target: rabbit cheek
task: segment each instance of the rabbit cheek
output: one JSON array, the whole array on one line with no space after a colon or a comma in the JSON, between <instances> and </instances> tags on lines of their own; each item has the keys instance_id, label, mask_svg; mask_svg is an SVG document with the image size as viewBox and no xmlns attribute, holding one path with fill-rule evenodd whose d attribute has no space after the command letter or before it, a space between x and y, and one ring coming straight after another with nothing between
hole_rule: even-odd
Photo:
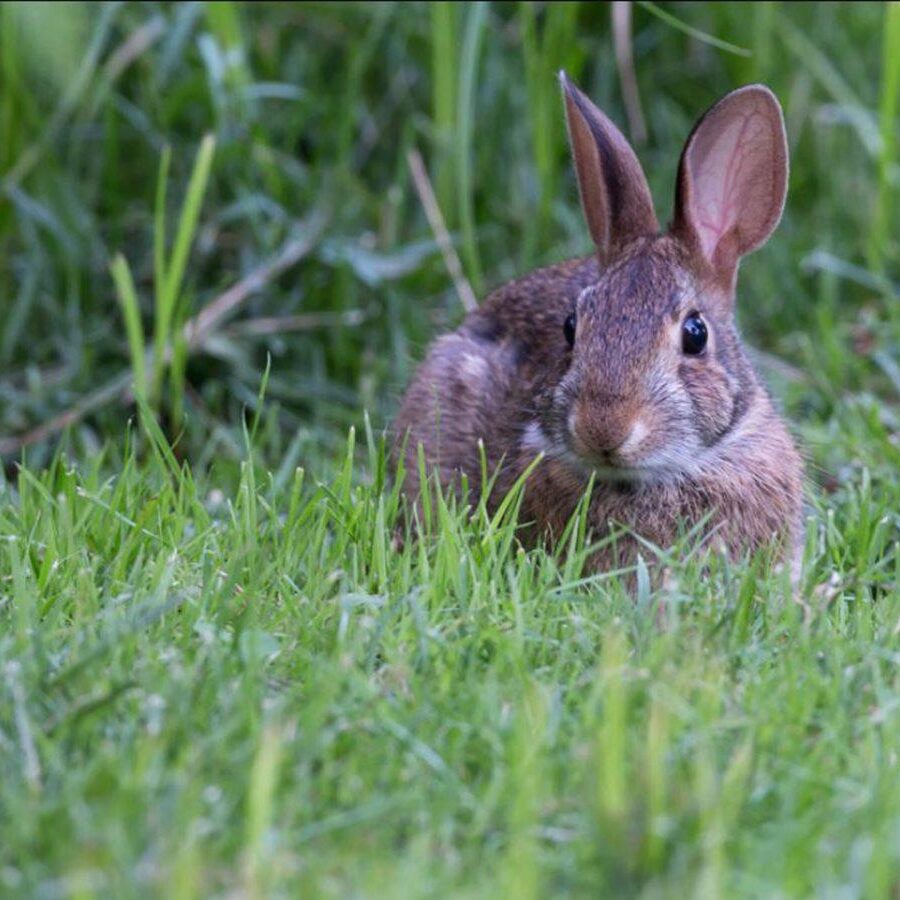
<instances>
[{"instance_id":1,"label":"rabbit cheek","mask_svg":"<svg viewBox=\"0 0 900 900\"><path fill-rule=\"evenodd\" d=\"M734 414L735 402L727 374L708 365L700 367L686 364L680 367L679 375L692 402L695 426L702 442L707 446L714 444L728 429Z\"/></svg>"}]
</instances>

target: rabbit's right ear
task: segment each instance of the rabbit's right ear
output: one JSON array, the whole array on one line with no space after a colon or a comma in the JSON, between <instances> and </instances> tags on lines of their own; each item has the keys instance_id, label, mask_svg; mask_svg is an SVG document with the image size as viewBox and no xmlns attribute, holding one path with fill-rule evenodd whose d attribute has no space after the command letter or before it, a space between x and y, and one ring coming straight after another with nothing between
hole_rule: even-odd
<instances>
[{"instance_id":1,"label":"rabbit's right ear","mask_svg":"<svg viewBox=\"0 0 900 900\"><path fill-rule=\"evenodd\" d=\"M659 228L646 178L635 153L619 130L568 78L564 72L559 73L564 96L568 128L583 210L602 265L607 264L617 251L636 238L655 234Z\"/></svg>"}]
</instances>

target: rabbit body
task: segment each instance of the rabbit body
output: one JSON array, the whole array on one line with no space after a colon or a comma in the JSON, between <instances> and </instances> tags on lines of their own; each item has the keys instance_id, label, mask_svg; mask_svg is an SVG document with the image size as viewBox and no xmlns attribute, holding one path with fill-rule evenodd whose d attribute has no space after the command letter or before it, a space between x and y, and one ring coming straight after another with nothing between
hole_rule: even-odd
<instances>
[{"instance_id":1,"label":"rabbit body","mask_svg":"<svg viewBox=\"0 0 900 900\"><path fill-rule=\"evenodd\" d=\"M598 254L542 268L497 289L452 333L437 339L409 385L395 424L396 448L404 451L405 492L412 500L419 495L418 452L445 489L480 491L483 474L495 475L488 503L493 510L537 456L541 457L526 481L520 515L524 543L559 537L594 476L587 521L594 539L619 525L625 532L597 552L592 565L599 570L632 562L641 538L663 549L696 525L706 542L717 542L735 557L777 541L789 556L797 549L801 522L803 467L800 455L744 351L733 316L737 259L767 236L780 215L785 183L778 183L780 109L765 89L752 89L722 114L721 103L698 123L682 158L675 222L667 232L660 233L640 166L616 128L576 89L564 81L570 131L585 211ZM739 185L750 172L750 188Z\"/></svg>"}]
</instances>

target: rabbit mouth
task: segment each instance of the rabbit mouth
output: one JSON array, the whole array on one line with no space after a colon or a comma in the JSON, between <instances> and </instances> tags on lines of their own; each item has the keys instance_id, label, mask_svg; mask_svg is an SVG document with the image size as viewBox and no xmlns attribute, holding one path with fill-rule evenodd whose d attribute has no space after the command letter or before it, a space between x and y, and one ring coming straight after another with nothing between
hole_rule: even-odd
<instances>
[{"instance_id":1,"label":"rabbit mouth","mask_svg":"<svg viewBox=\"0 0 900 900\"><path fill-rule=\"evenodd\" d=\"M626 455L620 450L576 449L569 441L565 441L565 450L564 459L588 476L592 474L602 482L621 484L646 485L656 484L678 478L682 473L668 461L659 461L654 453L637 459L637 452Z\"/></svg>"},{"instance_id":2,"label":"rabbit mouth","mask_svg":"<svg viewBox=\"0 0 900 900\"><path fill-rule=\"evenodd\" d=\"M645 482L658 480L661 473L654 467L623 460L613 452L602 451L588 454L576 454L583 465L596 475L601 481L624 482Z\"/></svg>"},{"instance_id":3,"label":"rabbit mouth","mask_svg":"<svg viewBox=\"0 0 900 900\"><path fill-rule=\"evenodd\" d=\"M568 434L556 435L542 427L539 422L531 422L524 431L522 445L527 452L541 453L547 459L563 464L586 479L594 474L603 481L622 483L627 482L645 482L659 480L663 474L662 467L642 464L638 461L624 458L619 451L587 451L574 447Z\"/></svg>"},{"instance_id":4,"label":"rabbit mouth","mask_svg":"<svg viewBox=\"0 0 900 900\"><path fill-rule=\"evenodd\" d=\"M570 426L563 438L570 452L601 479L609 481L646 481L653 475L653 469L643 463L640 447L647 435L647 428L642 422L637 421L626 439L613 448L607 448L592 446L578 439L575 429Z\"/></svg>"},{"instance_id":5,"label":"rabbit mouth","mask_svg":"<svg viewBox=\"0 0 900 900\"><path fill-rule=\"evenodd\" d=\"M529 453L541 453L545 459L563 465L586 481L593 475L602 482L624 486L650 485L679 479L687 473L686 462L679 453L675 459L671 454L648 453L639 459L637 447L626 448L630 453L626 457L621 449L609 451L575 447L567 430L543 426L537 421L533 421L524 429L522 447Z\"/></svg>"}]
</instances>

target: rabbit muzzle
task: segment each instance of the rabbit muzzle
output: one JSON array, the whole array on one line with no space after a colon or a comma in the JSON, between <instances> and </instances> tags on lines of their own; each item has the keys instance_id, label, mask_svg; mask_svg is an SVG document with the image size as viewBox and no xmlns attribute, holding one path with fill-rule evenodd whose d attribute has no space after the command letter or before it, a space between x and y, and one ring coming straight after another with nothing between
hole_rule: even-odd
<instances>
[{"instance_id":1,"label":"rabbit muzzle","mask_svg":"<svg viewBox=\"0 0 900 900\"><path fill-rule=\"evenodd\" d=\"M594 466L617 468L633 468L639 466L641 445L648 433L647 427L640 417L638 405L630 398L623 395L597 395L578 399L573 404L568 416L568 435L571 448L576 455L586 462Z\"/></svg>"}]
</instances>

